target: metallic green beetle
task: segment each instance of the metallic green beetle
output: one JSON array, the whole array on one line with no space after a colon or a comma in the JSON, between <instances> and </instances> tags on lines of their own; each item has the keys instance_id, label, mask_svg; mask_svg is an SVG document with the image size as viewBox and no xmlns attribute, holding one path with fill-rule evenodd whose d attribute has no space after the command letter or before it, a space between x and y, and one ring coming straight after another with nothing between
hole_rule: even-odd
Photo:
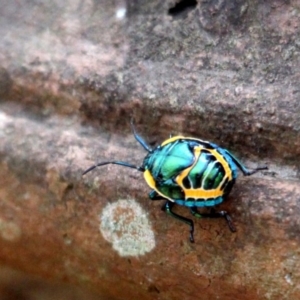
<instances>
[{"instance_id":1,"label":"metallic green beetle","mask_svg":"<svg viewBox=\"0 0 300 300\"><path fill-rule=\"evenodd\" d=\"M229 214L225 211L215 211L214 206L222 203L231 190L237 177L237 168L239 168L245 176L249 176L261 170L266 170L268 167L259 167L250 171L234 156L227 150L220 147L213 143L190 137L178 136L171 137L152 150L143 139L136 132L133 123L131 122L132 131L136 139L148 153L144 159L143 164L139 167L126 162L118 161L109 161L96 164L84 171L83 175L97 167L109 164L115 164L135 169L144 173L144 178L152 190L149 194L150 200L167 200L162 209L168 214L186 223L190 226L190 241L194 243L194 224L192 220L184 217L173 212L172 208L175 203L180 205L189 207L192 214L199 218L215 218L224 217L231 231L235 233L236 229ZM207 207L211 208L210 213L201 213L196 209L199 207Z\"/></svg>"}]
</instances>

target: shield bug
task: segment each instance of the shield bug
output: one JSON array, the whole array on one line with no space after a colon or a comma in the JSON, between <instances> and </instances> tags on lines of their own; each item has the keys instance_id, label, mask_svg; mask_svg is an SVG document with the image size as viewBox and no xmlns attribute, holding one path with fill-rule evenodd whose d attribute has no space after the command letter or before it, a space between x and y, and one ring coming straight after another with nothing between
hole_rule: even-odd
<instances>
[{"instance_id":1,"label":"shield bug","mask_svg":"<svg viewBox=\"0 0 300 300\"><path fill-rule=\"evenodd\" d=\"M144 159L142 165L138 166L125 162L117 160L102 162L92 166L82 173L84 175L97 167L109 164L115 164L134 169L143 172L145 180L151 189L148 197L152 200L166 200L162 208L166 213L190 226L190 241L194 243L194 224L192 220L173 212L172 207L176 204L188 207L194 216L200 218L225 218L229 228L233 232L237 231L229 214L225 211L216 211L214 207L223 202L230 192L234 184L238 174L236 169L240 169L244 176L249 176L259 171L268 169L266 166L257 168L250 171L232 154L227 150L213 143L199 139L190 137L178 136L171 137L158 146L152 149L136 131L132 122L131 123L132 130L135 138L148 153ZM211 208L209 213L200 213L197 208L202 208L205 207Z\"/></svg>"}]
</instances>

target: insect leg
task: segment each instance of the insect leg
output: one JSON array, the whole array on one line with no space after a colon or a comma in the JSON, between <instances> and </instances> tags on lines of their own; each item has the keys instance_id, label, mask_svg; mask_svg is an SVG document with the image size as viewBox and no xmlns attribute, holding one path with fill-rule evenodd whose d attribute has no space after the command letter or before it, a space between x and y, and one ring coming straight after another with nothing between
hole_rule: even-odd
<instances>
[{"instance_id":1,"label":"insect leg","mask_svg":"<svg viewBox=\"0 0 300 300\"><path fill-rule=\"evenodd\" d=\"M251 171L246 168L234 155L227 150L225 150L228 155L230 156L233 161L242 172L244 176L249 176L259 171L266 170L268 170L268 167L266 166L262 167L258 167L254 169Z\"/></svg>"},{"instance_id":2,"label":"insect leg","mask_svg":"<svg viewBox=\"0 0 300 300\"><path fill-rule=\"evenodd\" d=\"M194 235L193 237L194 229L194 224L192 220L184 217L177 214L172 211L172 207L176 204L170 201L166 201L163 205L161 209L168 214L173 217L189 225L190 227L190 240L193 244L194 242ZM149 198L152 200L165 200L165 198L160 195L154 190L152 190L149 194Z\"/></svg>"},{"instance_id":3,"label":"insect leg","mask_svg":"<svg viewBox=\"0 0 300 300\"><path fill-rule=\"evenodd\" d=\"M149 196L150 200L154 201L159 200L166 200L165 198L158 194L155 190L151 190L148 196ZM166 203L164 203L161 208L162 212L163 211L167 210L165 209Z\"/></svg>"},{"instance_id":4,"label":"insect leg","mask_svg":"<svg viewBox=\"0 0 300 300\"><path fill-rule=\"evenodd\" d=\"M231 216L225 211L216 211L213 209L211 209L210 213L200 213L197 209L196 207L191 207L190 210L193 215L198 218L225 218L226 221L231 232L236 232L236 228L234 224L233 223Z\"/></svg>"},{"instance_id":5,"label":"insect leg","mask_svg":"<svg viewBox=\"0 0 300 300\"><path fill-rule=\"evenodd\" d=\"M190 227L190 242L193 243L194 243L194 235L193 237L194 229L194 224L192 220L184 217L177 214L172 211L172 207L174 206L174 203L170 201L165 201L167 202L163 205L162 210L164 211L171 216L189 225Z\"/></svg>"}]
</instances>

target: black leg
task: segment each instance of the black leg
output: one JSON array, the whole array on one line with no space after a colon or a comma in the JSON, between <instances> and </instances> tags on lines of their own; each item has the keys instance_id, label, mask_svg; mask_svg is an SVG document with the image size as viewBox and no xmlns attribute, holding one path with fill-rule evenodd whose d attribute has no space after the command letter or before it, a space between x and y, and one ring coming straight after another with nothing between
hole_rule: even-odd
<instances>
[{"instance_id":1,"label":"black leg","mask_svg":"<svg viewBox=\"0 0 300 300\"><path fill-rule=\"evenodd\" d=\"M173 207L175 203L171 202L172 201L168 201L163 205L162 210L164 211L169 215L189 225L190 227L190 242L193 243L194 243L194 235L193 237L194 229L194 224L192 220L184 217L177 214L172 211L172 207Z\"/></svg>"},{"instance_id":2,"label":"black leg","mask_svg":"<svg viewBox=\"0 0 300 300\"><path fill-rule=\"evenodd\" d=\"M229 214L225 211L219 211L217 212L213 209L212 208L210 213L204 213L204 214L199 212L196 207L191 207L190 210L193 215L194 216L198 218L225 218L226 221L231 232L236 232L236 228L234 224L233 223L232 219Z\"/></svg>"},{"instance_id":3,"label":"black leg","mask_svg":"<svg viewBox=\"0 0 300 300\"><path fill-rule=\"evenodd\" d=\"M266 166L262 167L259 167L250 171L248 170L245 172L244 173L245 176L250 176L258 172L258 171L267 170L268 170L268 167Z\"/></svg>"},{"instance_id":4,"label":"black leg","mask_svg":"<svg viewBox=\"0 0 300 300\"><path fill-rule=\"evenodd\" d=\"M227 150L224 151L231 157L234 162L242 172L244 176L250 176L254 174L259 171L266 170L268 170L268 166L258 167L251 171L246 168L234 155Z\"/></svg>"}]
</instances>

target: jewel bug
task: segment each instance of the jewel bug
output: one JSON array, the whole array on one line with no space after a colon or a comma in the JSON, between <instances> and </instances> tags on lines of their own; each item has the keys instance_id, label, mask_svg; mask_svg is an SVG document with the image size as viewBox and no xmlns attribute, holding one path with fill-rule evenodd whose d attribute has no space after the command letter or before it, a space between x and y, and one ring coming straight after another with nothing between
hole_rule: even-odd
<instances>
[{"instance_id":1,"label":"jewel bug","mask_svg":"<svg viewBox=\"0 0 300 300\"><path fill-rule=\"evenodd\" d=\"M82 175L84 175L97 167L109 164L114 164L138 170L144 174L144 178L151 190L148 197L152 200L166 200L162 208L166 213L190 226L190 241L194 243L194 224L192 220L173 212L172 207L176 204L188 207L193 215L198 218L225 218L229 228L233 232L237 231L230 216L226 211L216 211L214 207L223 202L230 192L234 184L237 177L237 169L240 169L244 176L249 176L259 171L268 169L266 166L257 168L251 171L246 168L236 157L227 150L213 143L199 139L190 137L178 136L171 137L158 146L152 149L136 131L132 121L131 126L134 137L139 143L148 153L144 159L142 165L138 166L122 161L107 161L96 164L84 171ZM210 208L210 213L200 213L196 208Z\"/></svg>"}]
</instances>

